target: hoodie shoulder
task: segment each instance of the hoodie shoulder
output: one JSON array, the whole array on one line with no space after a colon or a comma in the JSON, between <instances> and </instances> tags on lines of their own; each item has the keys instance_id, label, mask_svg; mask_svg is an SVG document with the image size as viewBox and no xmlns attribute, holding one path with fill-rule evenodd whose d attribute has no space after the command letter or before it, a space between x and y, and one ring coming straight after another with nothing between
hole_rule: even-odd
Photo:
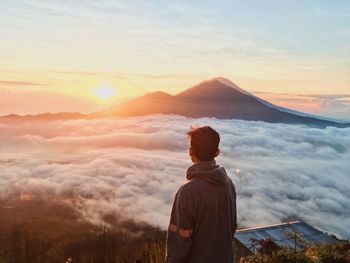
<instances>
[{"instance_id":1,"label":"hoodie shoulder","mask_svg":"<svg viewBox=\"0 0 350 263\"><path fill-rule=\"evenodd\" d=\"M180 192L186 195L190 194L195 189L201 186L204 182L198 178L194 178L184 183L178 188L178 192Z\"/></svg>"}]
</instances>

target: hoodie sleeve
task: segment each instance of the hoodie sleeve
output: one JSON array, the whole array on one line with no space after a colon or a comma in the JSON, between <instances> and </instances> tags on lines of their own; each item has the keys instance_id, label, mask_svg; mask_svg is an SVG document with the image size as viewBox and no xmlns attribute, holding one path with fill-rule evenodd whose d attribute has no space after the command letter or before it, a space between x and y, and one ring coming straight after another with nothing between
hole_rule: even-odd
<instances>
[{"instance_id":1,"label":"hoodie sleeve","mask_svg":"<svg viewBox=\"0 0 350 263\"><path fill-rule=\"evenodd\" d=\"M233 230L232 239L236 231L237 227L237 212L236 197L236 193L235 186L231 180L232 188L232 202L233 210L232 208L233 214Z\"/></svg>"},{"instance_id":2,"label":"hoodie sleeve","mask_svg":"<svg viewBox=\"0 0 350 263\"><path fill-rule=\"evenodd\" d=\"M184 262L191 246L192 241L191 237L193 228L193 212L189 203L191 199L187 197L182 185L182 187L180 187L175 196L172 208L171 216L167 234L166 247L166 263L177 263Z\"/></svg>"}]
</instances>

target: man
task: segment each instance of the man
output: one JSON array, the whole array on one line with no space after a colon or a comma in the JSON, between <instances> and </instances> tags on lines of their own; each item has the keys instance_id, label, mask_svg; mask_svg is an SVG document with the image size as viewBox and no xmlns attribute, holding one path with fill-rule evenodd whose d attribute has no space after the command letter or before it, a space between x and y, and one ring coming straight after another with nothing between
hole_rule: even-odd
<instances>
[{"instance_id":1,"label":"man","mask_svg":"<svg viewBox=\"0 0 350 263\"><path fill-rule=\"evenodd\" d=\"M215 158L219 153L219 148L220 136L215 130L208 126L191 128L188 134L190 141L189 154L194 164L187 169L187 178L189 181L179 187L174 199L168 231L167 235L166 252L166 263L176 263L180 262L189 263L234 263L234 258L232 240L237 227L236 220L236 194L234 185L231 180L227 175L224 168L216 164Z\"/></svg>"}]
</instances>

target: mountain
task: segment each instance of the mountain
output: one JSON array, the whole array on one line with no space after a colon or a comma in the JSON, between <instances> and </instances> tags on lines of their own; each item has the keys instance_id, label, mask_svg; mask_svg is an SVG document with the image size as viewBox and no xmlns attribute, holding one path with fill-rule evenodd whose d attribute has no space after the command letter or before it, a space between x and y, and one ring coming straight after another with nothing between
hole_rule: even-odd
<instances>
[{"instance_id":1,"label":"mountain","mask_svg":"<svg viewBox=\"0 0 350 263\"><path fill-rule=\"evenodd\" d=\"M229 80L224 78L215 78L210 80L204 81L175 95L171 95L162 91L152 92L110 108L89 114L71 113L47 113L36 115L28 115L24 116L14 115L3 116L2 118L13 119L46 120L73 119L86 118L84 119L101 118L111 116L119 116L123 117L134 116L139 116L153 114L175 114L193 118L206 117L214 117L220 119L236 119L258 121L262 121L274 123L301 124L317 127L325 127L329 126L340 127L350 127L350 123L343 123L277 106L258 97L244 90Z\"/></svg>"},{"instance_id":2,"label":"mountain","mask_svg":"<svg viewBox=\"0 0 350 263\"><path fill-rule=\"evenodd\" d=\"M8 115L0 116L0 121L1 119L14 120L34 120L32 121L39 120L65 120L80 119L85 118L88 116L78 112L60 112L58 113L45 113L29 115L24 115L10 114Z\"/></svg>"},{"instance_id":3,"label":"mountain","mask_svg":"<svg viewBox=\"0 0 350 263\"><path fill-rule=\"evenodd\" d=\"M174 96L164 92L153 92L129 101L120 105L88 115L91 117L116 116L136 116L154 114L176 114L194 118L203 117L213 117L221 119L238 119L245 120L262 121L274 123L303 124L318 127L336 126L337 127L350 127L350 124L336 122L274 105L257 97L250 93L245 91L229 80L224 78L217 78L200 83Z\"/></svg>"}]
</instances>

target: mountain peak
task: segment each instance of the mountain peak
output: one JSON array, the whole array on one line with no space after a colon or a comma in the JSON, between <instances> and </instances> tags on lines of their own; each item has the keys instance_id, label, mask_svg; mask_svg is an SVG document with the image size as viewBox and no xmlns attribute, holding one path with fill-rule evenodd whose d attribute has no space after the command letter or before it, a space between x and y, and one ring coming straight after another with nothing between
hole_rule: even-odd
<instances>
[{"instance_id":1,"label":"mountain peak","mask_svg":"<svg viewBox=\"0 0 350 263\"><path fill-rule=\"evenodd\" d=\"M147 93L140 98L155 99L166 99L172 97L171 95L165 92L161 91L154 91L156 92L151 92Z\"/></svg>"},{"instance_id":2,"label":"mountain peak","mask_svg":"<svg viewBox=\"0 0 350 263\"><path fill-rule=\"evenodd\" d=\"M252 95L252 94L248 92L241 88L230 80L226 78L222 77L215 77L217 78L213 78L212 80L216 80L227 86L228 86L247 95Z\"/></svg>"},{"instance_id":3,"label":"mountain peak","mask_svg":"<svg viewBox=\"0 0 350 263\"><path fill-rule=\"evenodd\" d=\"M246 98L249 93L245 91L240 88L235 84L229 80L224 78L219 77L204 81L174 96L181 98L202 99L211 99L216 100L214 99L225 100L240 100Z\"/></svg>"}]
</instances>

